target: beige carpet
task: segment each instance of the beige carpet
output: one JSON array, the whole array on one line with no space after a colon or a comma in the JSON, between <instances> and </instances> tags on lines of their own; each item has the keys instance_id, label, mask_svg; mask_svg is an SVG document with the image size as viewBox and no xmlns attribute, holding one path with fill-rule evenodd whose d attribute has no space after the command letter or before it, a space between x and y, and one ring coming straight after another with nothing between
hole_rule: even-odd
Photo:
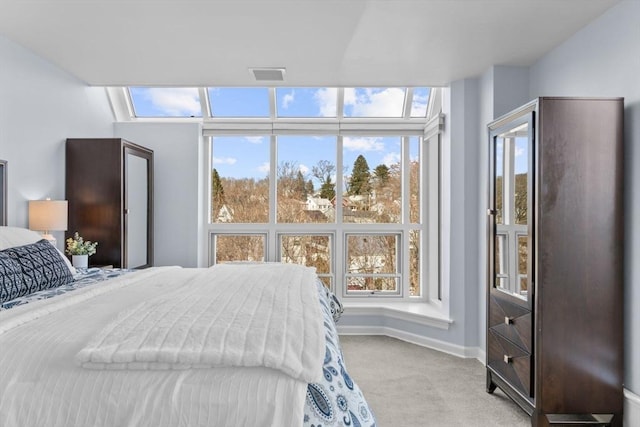
<instances>
[{"instance_id":1,"label":"beige carpet","mask_svg":"<svg viewBox=\"0 0 640 427\"><path fill-rule=\"evenodd\" d=\"M347 370L356 383L360 386L377 419L377 427L529 427L530 423L528 416L499 390L490 395L485 390L485 367L476 359L463 359L385 336L340 336Z\"/></svg>"}]
</instances>

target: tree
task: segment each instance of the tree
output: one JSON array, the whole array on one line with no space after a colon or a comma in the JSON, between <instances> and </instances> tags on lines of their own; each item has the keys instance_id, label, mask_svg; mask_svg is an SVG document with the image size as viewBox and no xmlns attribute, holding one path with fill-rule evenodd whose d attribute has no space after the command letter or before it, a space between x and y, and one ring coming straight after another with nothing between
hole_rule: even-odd
<instances>
[{"instance_id":1,"label":"tree","mask_svg":"<svg viewBox=\"0 0 640 427\"><path fill-rule=\"evenodd\" d=\"M332 181L332 176L335 171L335 165L326 160L320 160L317 165L312 167L312 175L322 183L320 190L320 197L325 198L330 200L334 198L336 194L335 185Z\"/></svg>"},{"instance_id":2,"label":"tree","mask_svg":"<svg viewBox=\"0 0 640 427\"><path fill-rule=\"evenodd\" d=\"M352 174L349 181L349 186L350 194L355 195L369 195L371 191L370 180L371 176L368 164L364 156L360 155L356 159L353 166Z\"/></svg>"},{"instance_id":3,"label":"tree","mask_svg":"<svg viewBox=\"0 0 640 427\"><path fill-rule=\"evenodd\" d=\"M305 184L305 194L308 195L313 195L314 191L315 191L314 186L314 185L311 179L309 179Z\"/></svg>"},{"instance_id":4,"label":"tree","mask_svg":"<svg viewBox=\"0 0 640 427\"><path fill-rule=\"evenodd\" d=\"M335 189L335 184L331 182L331 178L329 175L324 182L322 184L320 190L320 197L323 198L331 200L335 197L336 194Z\"/></svg>"},{"instance_id":5,"label":"tree","mask_svg":"<svg viewBox=\"0 0 640 427\"><path fill-rule=\"evenodd\" d=\"M379 164L374 170L374 175L377 180L377 184L381 187L385 186L389 180L389 168L388 166L384 164Z\"/></svg>"},{"instance_id":6,"label":"tree","mask_svg":"<svg viewBox=\"0 0 640 427\"><path fill-rule=\"evenodd\" d=\"M212 199L214 210L219 210L225 203L225 195L224 190L218 171L214 168L212 172Z\"/></svg>"}]
</instances>

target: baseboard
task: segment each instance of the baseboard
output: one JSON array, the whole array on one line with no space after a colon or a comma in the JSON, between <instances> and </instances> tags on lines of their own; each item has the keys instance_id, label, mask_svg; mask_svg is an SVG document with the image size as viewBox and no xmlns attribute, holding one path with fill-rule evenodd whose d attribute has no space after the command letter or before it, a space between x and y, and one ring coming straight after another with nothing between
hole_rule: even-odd
<instances>
[{"instance_id":1,"label":"baseboard","mask_svg":"<svg viewBox=\"0 0 640 427\"><path fill-rule=\"evenodd\" d=\"M475 358L480 360L481 350L477 347L466 347L446 342L407 332L397 329L384 326L352 326L344 325L342 326L338 324L338 332L342 335L383 335L402 340L407 342L436 350L462 358ZM484 356L482 356L482 361L484 360Z\"/></svg>"},{"instance_id":2,"label":"baseboard","mask_svg":"<svg viewBox=\"0 0 640 427\"><path fill-rule=\"evenodd\" d=\"M624 389L624 407L623 426L629 427L640 426L640 396L632 392L627 389Z\"/></svg>"},{"instance_id":3,"label":"baseboard","mask_svg":"<svg viewBox=\"0 0 640 427\"><path fill-rule=\"evenodd\" d=\"M486 366L486 351L483 349L478 348L477 351L478 354L477 359L479 361L484 365Z\"/></svg>"}]
</instances>

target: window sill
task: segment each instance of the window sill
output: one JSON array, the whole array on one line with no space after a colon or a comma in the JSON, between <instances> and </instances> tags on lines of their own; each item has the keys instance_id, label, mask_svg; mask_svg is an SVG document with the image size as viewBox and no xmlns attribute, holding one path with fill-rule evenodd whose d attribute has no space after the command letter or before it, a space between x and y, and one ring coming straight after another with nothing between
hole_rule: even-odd
<instances>
[{"instance_id":1,"label":"window sill","mask_svg":"<svg viewBox=\"0 0 640 427\"><path fill-rule=\"evenodd\" d=\"M414 302L389 302L385 301L367 302L351 302L343 300L344 313L343 316L379 316L397 319L417 324L434 327L440 329L447 330L454 321L442 313L440 308L428 303Z\"/></svg>"}]
</instances>

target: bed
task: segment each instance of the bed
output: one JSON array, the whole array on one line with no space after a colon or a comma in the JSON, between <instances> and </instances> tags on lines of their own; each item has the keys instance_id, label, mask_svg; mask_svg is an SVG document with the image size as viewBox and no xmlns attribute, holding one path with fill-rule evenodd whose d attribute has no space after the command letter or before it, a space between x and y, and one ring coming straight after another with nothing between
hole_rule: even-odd
<instances>
[{"instance_id":1,"label":"bed","mask_svg":"<svg viewBox=\"0 0 640 427\"><path fill-rule=\"evenodd\" d=\"M90 269L78 273L57 249L28 230L0 226L0 425L7 427L38 426L64 427L175 426L375 426L375 418L358 385L350 378L343 359L335 323L341 312L340 302L319 281L313 270L300 266L274 263L224 264L208 268L156 267L144 270Z\"/></svg>"}]
</instances>

